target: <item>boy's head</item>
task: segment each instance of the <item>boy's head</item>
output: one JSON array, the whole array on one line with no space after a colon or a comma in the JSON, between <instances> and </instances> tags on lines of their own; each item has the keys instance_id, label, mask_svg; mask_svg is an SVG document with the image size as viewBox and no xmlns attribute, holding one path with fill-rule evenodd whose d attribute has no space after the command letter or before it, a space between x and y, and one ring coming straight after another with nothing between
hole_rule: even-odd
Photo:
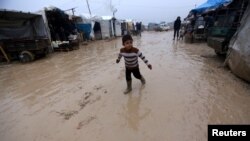
<instances>
[{"instance_id":1,"label":"boy's head","mask_svg":"<svg viewBox=\"0 0 250 141\"><path fill-rule=\"evenodd\" d=\"M125 48L131 48L133 44L133 40L131 35L124 35L122 38L122 43Z\"/></svg>"}]
</instances>

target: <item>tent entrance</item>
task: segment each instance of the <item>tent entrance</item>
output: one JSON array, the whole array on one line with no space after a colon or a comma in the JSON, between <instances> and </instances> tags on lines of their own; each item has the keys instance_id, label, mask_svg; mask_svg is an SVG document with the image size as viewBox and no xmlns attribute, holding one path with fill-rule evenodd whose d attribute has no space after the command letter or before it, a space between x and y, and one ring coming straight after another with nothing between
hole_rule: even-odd
<instances>
[{"instance_id":1,"label":"tent entrance","mask_svg":"<svg viewBox=\"0 0 250 141\"><path fill-rule=\"evenodd\" d=\"M93 30L94 30L94 33L95 39L100 40L102 39L101 26L99 22L95 22Z\"/></svg>"}]
</instances>

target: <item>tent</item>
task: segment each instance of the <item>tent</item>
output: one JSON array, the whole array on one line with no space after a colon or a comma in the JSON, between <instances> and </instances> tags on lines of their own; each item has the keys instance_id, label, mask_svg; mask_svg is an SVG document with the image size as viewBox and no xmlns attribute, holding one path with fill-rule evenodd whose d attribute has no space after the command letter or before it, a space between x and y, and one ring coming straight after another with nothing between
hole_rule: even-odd
<instances>
[{"instance_id":1,"label":"tent","mask_svg":"<svg viewBox=\"0 0 250 141\"><path fill-rule=\"evenodd\" d=\"M122 36L121 25L121 21L120 21L116 19L114 22L114 27L115 31L113 32L115 32L115 36Z\"/></svg>"},{"instance_id":2,"label":"tent","mask_svg":"<svg viewBox=\"0 0 250 141\"><path fill-rule=\"evenodd\" d=\"M96 39L105 39L110 38L115 36L114 27L114 23L115 19L110 16L104 16L100 17L96 17L91 19L94 21L93 31L94 29L94 35Z\"/></svg>"},{"instance_id":3,"label":"tent","mask_svg":"<svg viewBox=\"0 0 250 141\"><path fill-rule=\"evenodd\" d=\"M110 38L116 36L121 36L121 25L120 21L116 19L111 16L101 16L103 17L97 16L92 16L85 14L81 14L80 19L79 17L77 21L76 19L77 26L79 30L84 32L85 33L85 37L87 37L87 39L90 39L94 37L94 38L98 40Z\"/></svg>"},{"instance_id":4,"label":"tent","mask_svg":"<svg viewBox=\"0 0 250 141\"><path fill-rule=\"evenodd\" d=\"M92 27L91 20L86 18L87 17L81 16L73 16L74 21L76 25L78 32L82 32L85 40L90 40L90 35L92 31Z\"/></svg>"},{"instance_id":5,"label":"tent","mask_svg":"<svg viewBox=\"0 0 250 141\"><path fill-rule=\"evenodd\" d=\"M48 34L49 34L46 28L42 15L34 13L18 11L10 10L0 10L0 46L1 50L7 61L14 59L18 59L23 62L28 62L34 60L36 56L45 55L50 51L50 43ZM0 54L0 59L1 57L1 52Z\"/></svg>"},{"instance_id":6,"label":"tent","mask_svg":"<svg viewBox=\"0 0 250 141\"><path fill-rule=\"evenodd\" d=\"M68 15L63 11L58 8L54 7L50 6L52 7L47 7L42 10L38 11L43 17L44 20L46 24L47 30L49 30L50 34L50 37L52 41L60 40L61 41L66 41L70 39L68 38L70 34L76 34L76 27L73 21L71 20L69 20L69 15Z\"/></svg>"},{"instance_id":7,"label":"tent","mask_svg":"<svg viewBox=\"0 0 250 141\"><path fill-rule=\"evenodd\" d=\"M234 36L232 38L229 47L230 51L225 61L225 64L229 66L229 67L232 71L235 74L239 77L249 82L250 82L250 42L249 38L250 34L250 3L248 3L248 6L245 12L241 21L241 25Z\"/></svg>"},{"instance_id":8,"label":"tent","mask_svg":"<svg viewBox=\"0 0 250 141\"><path fill-rule=\"evenodd\" d=\"M49 33L49 35L51 42L52 47L55 49L68 51L69 50L78 49L79 47L80 36L77 31L77 28L71 16L71 20L69 15L62 10L58 8L52 6L48 7L43 8L45 9L36 12L41 14L45 22L47 30Z\"/></svg>"},{"instance_id":9,"label":"tent","mask_svg":"<svg viewBox=\"0 0 250 141\"><path fill-rule=\"evenodd\" d=\"M204 12L213 10L218 8L222 6L225 6L231 3L233 0L206 0L208 1L204 3L196 8L191 10L191 12L195 13L195 12L199 14Z\"/></svg>"},{"instance_id":10,"label":"tent","mask_svg":"<svg viewBox=\"0 0 250 141\"><path fill-rule=\"evenodd\" d=\"M40 14L30 13L26 13L18 11L2 10L0 10L0 40L13 39L29 39L46 38L48 37L48 33L45 27L45 25L42 17Z\"/></svg>"},{"instance_id":11,"label":"tent","mask_svg":"<svg viewBox=\"0 0 250 141\"><path fill-rule=\"evenodd\" d=\"M84 38L88 40L90 39L90 34L92 29L91 24L92 23L78 23L76 24L78 31L85 33L84 34Z\"/></svg>"},{"instance_id":12,"label":"tent","mask_svg":"<svg viewBox=\"0 0 250 141\"><path fill-rule=\"evenodd\" d=\"M100 22L101 27L102 31L102 33L101 31L103 39L108 38L110 38L114 36L115 35L114 30L114 23L113 25L114 21L114 18L110 16L102 16L102 20Z\"/></svg>"}]
</instances>

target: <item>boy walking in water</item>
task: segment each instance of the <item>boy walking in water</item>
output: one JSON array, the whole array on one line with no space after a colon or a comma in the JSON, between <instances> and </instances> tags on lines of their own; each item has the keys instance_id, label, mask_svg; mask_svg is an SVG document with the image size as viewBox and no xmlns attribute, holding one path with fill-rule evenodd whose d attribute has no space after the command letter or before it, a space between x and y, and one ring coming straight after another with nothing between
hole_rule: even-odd
<instances>
[{"instance_id":1,"label":"boy walking in water","mask_svg":"<svg viewBox=\"0 0 250 141\"><path fill-rule=\"evenodd\" d=\"M146 60L145 56L143 56L141 52L137 48L133 47L133 40L131 36L132 35L124 35L122 39L122 43L124 47L120 49L120 51L117 61L116 59L116 63L119 63L122 56L123 57L124 57L125 62L126 74L127 88L124 92L124 94L125 94L129 93L132 89L132 82L131 73L138 79L140 79L142 84L144 85L146 82L144 78L140 73L138 61L138 57L140 57L148 67L150 69L152 69L152 67L148 62L148 60Z\"/></svg>"}]
</instances>

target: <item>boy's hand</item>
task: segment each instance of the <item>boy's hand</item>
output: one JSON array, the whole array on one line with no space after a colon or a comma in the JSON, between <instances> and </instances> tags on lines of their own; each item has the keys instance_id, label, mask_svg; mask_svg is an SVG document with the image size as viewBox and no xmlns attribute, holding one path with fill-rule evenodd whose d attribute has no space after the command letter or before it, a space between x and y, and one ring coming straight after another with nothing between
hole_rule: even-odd
<instances>
[{"instance_id":1,"label":"boy's hand","mask_svg":"<svg viewBox=\"0 0 250 141\"><path fill-rule=\"evenodd\" d=\"M152 65L150 64L149 63L148 67L151 71L152 69Z\"/></svg>"},{"instance_id":2,"label":"boy's hand","mask_svg":"<svg viewBox=\"0 0 250 141\"><path fill-rule=\"evenodd\" d=\"M118 59L117 58L116 63L119 63L120 60Z\"/></svg>"}]
</instances>

